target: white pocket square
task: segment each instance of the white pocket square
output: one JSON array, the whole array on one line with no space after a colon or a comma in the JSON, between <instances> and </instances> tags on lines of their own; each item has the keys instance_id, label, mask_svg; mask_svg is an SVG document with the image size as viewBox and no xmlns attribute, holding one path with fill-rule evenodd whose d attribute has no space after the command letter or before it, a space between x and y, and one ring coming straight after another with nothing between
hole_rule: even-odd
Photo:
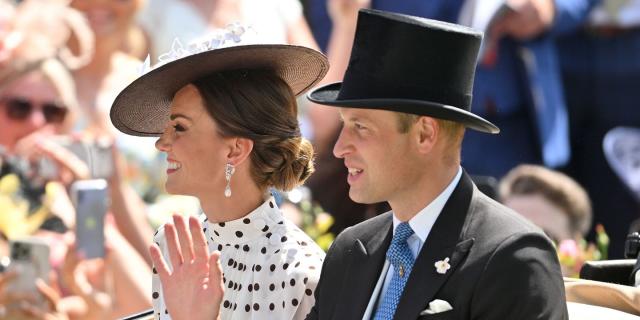
<instances>
[{"instance_id":1,"label":"white pocket square","mask_svg":"<svg viewBox=\"0 0 640 320\"><path fill-rule=\"evenodd\" d=\"M446 301L444 300L436 299L430 302L429 303L428 308L420 312L420 316L421 315L435 314L445 312L453 309L451 305Z\"/></svg>"}]
</instances>

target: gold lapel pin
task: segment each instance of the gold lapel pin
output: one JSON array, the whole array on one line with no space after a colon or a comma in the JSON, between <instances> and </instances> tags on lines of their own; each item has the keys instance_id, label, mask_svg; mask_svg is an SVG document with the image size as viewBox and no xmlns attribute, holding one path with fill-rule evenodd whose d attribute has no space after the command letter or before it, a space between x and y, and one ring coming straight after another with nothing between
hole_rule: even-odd
<instances>
[{"instance_id":1,"label":"gold lapel pin","mask_svg":"<svg viewBox=\"0 0 640 320\"><path fill-rule=\"evenodd\" d=\"M403 265L400 265L399 268L399 276L402 277L404 276L405 270Z\"/></svg>"}]
</instances>

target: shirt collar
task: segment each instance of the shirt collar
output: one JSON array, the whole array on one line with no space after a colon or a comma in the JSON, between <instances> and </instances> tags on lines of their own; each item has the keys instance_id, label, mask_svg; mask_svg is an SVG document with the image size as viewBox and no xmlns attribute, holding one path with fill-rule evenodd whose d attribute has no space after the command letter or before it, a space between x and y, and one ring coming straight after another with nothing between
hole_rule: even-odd
<instances>
[{"instance_id":1,"label":"shirt collar","mask_svg":"<svg viewBox=\"0 0 640 320\"><path fill-rule=\"evenodd\" d=\"M456 175L445 189L430 203L424 208L417 213L414 217L409 220L409 224L423 244L425 242L433 226L444 206L456 187L462 175L462 169L460 166ZM393 214L393 224L394 230L401 221Z\"/></svg>"}]
</instances>

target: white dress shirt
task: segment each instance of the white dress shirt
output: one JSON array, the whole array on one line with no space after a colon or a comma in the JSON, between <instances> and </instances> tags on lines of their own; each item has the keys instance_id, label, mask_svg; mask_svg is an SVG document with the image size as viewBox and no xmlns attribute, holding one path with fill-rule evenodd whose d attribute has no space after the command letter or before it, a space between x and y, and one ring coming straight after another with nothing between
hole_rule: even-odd
<instances>
[{"instance_id":1,"label":"white dress shirt","mask_svg":"<svg viewBox=\"0 0 640 320\"><path fill-rule=\"evenodd\" d=\"M462 175L462 168L459 167L457 174L446 188L430 203L407 222L415 233L406 240L415 260L419 253L441 211L456 187ZM394 272L394 267L386 260L383 268L364 315L363 319L369 319L375 314L375 310L377 303L384 295L388 288ZM397 225L402 222L393 214L393 233L395 233Z\"/></svg>"}]
</instances>

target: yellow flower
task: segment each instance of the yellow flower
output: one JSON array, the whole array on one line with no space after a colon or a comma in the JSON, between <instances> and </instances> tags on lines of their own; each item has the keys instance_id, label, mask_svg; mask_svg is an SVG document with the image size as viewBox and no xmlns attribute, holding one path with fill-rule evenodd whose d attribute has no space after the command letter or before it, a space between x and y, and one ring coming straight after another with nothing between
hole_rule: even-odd
<instances>
[{"instance_id":1,"label":"yellow flower","mask_svg":"<svg viewBox=\"0 0 640 320\"><path fill-rule=\"evenodd\" d=\"M0 179L0 230L7 238L11 239L22 236L30 235L39 228L48 216L49 211L45 206L41 206L38 210L29 216L29 205L28 201L17 196L17 192L20 186L20 179L14 174L8 174Z\"/></svg>"},{"instance_id":2,"label":"yellow flower","mask_svg":"<svg viewBox=\"0 0 640 320\"><path fill-rule=\"evenodd\" d=\"M3 194L7 195L11 195L17 192L20 186L20 181L18 176L14 174L8 174L6 175L0 179L0 193Z\"/></svg>"}]
</instances>

